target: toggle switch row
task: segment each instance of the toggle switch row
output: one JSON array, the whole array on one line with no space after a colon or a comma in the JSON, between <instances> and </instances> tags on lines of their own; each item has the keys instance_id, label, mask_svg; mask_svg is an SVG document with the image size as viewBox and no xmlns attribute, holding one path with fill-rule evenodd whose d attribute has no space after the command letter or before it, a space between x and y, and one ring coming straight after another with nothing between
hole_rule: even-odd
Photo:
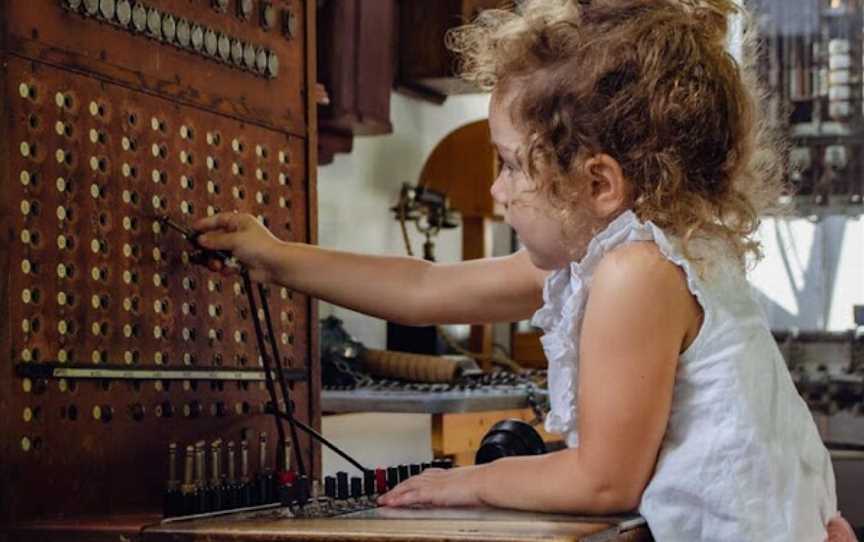
<instances>
[{"instance_id":1,"label":"toggle switch row","mask_svg":"<svg viewBox=\"0 0 864 542\"><path fill-rule=\"evenodd\" d=\"M176 443L169 444L169 479L164 497L163 512L165 517L173 517L205 514L280 503L280 482L292 478L293 472L290 467L291 447L289 442L284 443L286 462L282 469L277 471L269 465L267 457L267 434L262 432L259 436L258 473L252 478L249 466L249 445L247 440L241 440L238 448L233 440L225 443L219 438L208 445L204 440L192 445L186 446L183 464L183 479L179 479L177 470L178 456L181 451ZM297 484L299 494L299 486L306 480L299 480ZM239 474L236 468L239 451Z\"/></svg>"},{"instance_id":2,"label":"toggle switch row","mask_svg":"<svg viewBox=\"0 0 864 542\"><path fill-rule=\"evenodd\" d=\"M238 476L235 442L229 441L224 447L221 438L207 445L204 441L186 447L182 482L177 473L178 456L181 452L176 443L169 444L169 477L164 502L164 517L173 517L230 512L254 507L280 505L287 508L293 517L328 517L376 507L378 497L408 479L430 468L452 468L452 462L448 460L436 460L430 463L403 465L364 471L362 476L350 476L344 470L323 479L323 492L321 482L298 474L291 466L292 447L289 441L284 442L284 462L281 469L272 469L267 460L267 433L261 433L259 437L258 473L252 478L249 469L249 446L246 440L240 441L239 452L240 471ZM208 454L210 458L208 470L207 463Z\"/></svg>"},{"instance_id":3,"label":"toggle switch row","mask_svg":"<svg viewBox=\"0 0 864 542\"><path fill-rule=\"evenodd\" d=\"M151 6L139 1L125 0L61 0L61 5L67 10L111 24L134 33L140 34L225 65L271 78L276 78L279 74L280 60L278 55L264 46L246 42L210 27L205 26ZM295 19L291 16L283 16L286 25ZM275 20L275 11L267 20Z\"/></svg>"}]
</instances>

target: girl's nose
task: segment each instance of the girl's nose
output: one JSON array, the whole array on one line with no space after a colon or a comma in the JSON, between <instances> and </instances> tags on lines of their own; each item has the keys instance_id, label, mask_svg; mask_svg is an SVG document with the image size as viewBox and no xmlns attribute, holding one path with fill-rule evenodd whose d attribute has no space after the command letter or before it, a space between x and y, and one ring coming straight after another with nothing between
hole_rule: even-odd
<instances>
[{"instance_id":1,"label":"girl's nose","mask_svg":"<svg viewBox=\"0 0 864 542\"><path fill-rule=\"evenodd\" d=\"M507 202L506 189L505 191L504 183L499 175L494 182L490 189L490 193L494 201L500 205L505 206Z\"/></svg>"}]
</instances>

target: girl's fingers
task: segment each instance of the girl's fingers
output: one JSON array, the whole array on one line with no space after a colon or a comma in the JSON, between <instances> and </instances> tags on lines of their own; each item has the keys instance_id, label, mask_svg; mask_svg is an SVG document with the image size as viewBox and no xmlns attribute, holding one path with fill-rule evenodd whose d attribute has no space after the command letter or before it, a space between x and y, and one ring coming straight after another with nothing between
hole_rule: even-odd
<instances>
[{"instance_id":1,"label":"girl's fingers","mask_svg":"<svg viewBox=\"0 0 864 542\"><path fill-rule=\"evenodd\" d=\"M198 237L198 243L205 248L213 250L222 250L233 251L235 243L235 234L212 231Z\"/></svg>"},{"instance_id":2,"label":"girl's fingers","mask_svg":"<svg viewBox=\"0 0 864 542\"><path fill-rule=\"evenodd\" d=\"M409 485L410 480L398 485L394 488L383 495L379 498L379 502L385 506L399 499L401 495L412 489Z\"/></svg>"},{"instance_id":3,"label":"girl's fingers","mask_svg":"<svg viewBox=\"0 0 864 542\"><path fill-rule=\"evenodd\" d=\"M225 212L209 217L204 218L197 221L193 224L193 229L199 232L206 232L216 230L221 230L236 231L240 226L241 215L235 212L230 213Z\"/></svg>"},{"instance_id":4,"label":"girl's fingers","mask_svg":"<svg viewBox=\"0 0 864 542\"><path fill-rule=\"evenodd\" d=\"M400 497L399 496L405 492L407 488L403 488L401 484L395 488L389 491L383 495L379 498L379 502L384 505L388 505L391 501L392 502Z\"/></svg>"},{"instance_id":5,"label":"girl's fingers","mask_svg":"<svg viewBox=\"0 0 864 542\"><path fill-rule=\"evenodd\" d=\"M410 506L416 504L426 504L428 500L428 480L422 475L410 479L398 485L394 489L383 495L379 501L383 506Z\"/></svg>"},{"instance_id":6,"label":"girl's fingers","mask_svg":"<svg viewBox=\"0 0 864 542\"><path fill-rule=\"evenodd\" d=\"M387 504L387 506L400 507L405 507L415 505L423 504L422 496L420 490L409 490L400 495Z\"/></svg>"}]
</instances>

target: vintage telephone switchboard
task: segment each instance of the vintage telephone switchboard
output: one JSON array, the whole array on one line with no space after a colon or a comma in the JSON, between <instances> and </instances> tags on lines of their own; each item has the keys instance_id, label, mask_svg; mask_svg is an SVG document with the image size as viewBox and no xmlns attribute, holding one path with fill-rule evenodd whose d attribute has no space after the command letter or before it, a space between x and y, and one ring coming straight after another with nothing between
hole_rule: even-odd
<instances>
[{"instance_id":1,"label":"vintage telephone switchboard","mask_svg":"<svg viewBox=\"0 0 864 542\"><path fill-rule=\"evenodd\" d=\"M211 442L221 443L220 453L246 446L255 472L261 452L271 467L278 447L253 326L254 318L240 276L225 277L194 264L193 246L157 218L166 216L183 225L224 210L254 213L282 239L314 243L315 104L309 101L315 83L309 29L315 10L306 0L256 1L162 0L0 0L0 60L3 74L0 102L0 412L0 525L60 518L161 511L172 456L180 473L187 445L206 442L209 462ZM268 299L296 418L314 427L319 424L315 317L308 297L277 287L267 288ZM310 470L320 469L318 449L302 434L299 448ZM181 451L169 456L171 444Z\"/></svg>"}]
</instances>

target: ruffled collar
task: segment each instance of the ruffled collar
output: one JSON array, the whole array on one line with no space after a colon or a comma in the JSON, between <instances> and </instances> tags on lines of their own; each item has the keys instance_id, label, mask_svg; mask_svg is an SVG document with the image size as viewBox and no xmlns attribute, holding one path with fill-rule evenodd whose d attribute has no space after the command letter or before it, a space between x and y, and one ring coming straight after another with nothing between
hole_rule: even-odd
<instances>
[{"instance_id":1,"label":"ruffled collar","mask_svg":"<svg viewBox=\"0 0 864 542\"><path fill-rule=\"evenodd\" d=\"M606 252L619 243L621 236L629 233L634 227L643 225L631 209L623 212L592 238L581 260L571 262L566 266L551 273L546 277L543 290L543 307L534 314L531 321L533 326L548 332L561 320L562 315L574 312L567 306L577 301L573 294L584 287L594 269Z\"/></svg>"}]
</instances>

